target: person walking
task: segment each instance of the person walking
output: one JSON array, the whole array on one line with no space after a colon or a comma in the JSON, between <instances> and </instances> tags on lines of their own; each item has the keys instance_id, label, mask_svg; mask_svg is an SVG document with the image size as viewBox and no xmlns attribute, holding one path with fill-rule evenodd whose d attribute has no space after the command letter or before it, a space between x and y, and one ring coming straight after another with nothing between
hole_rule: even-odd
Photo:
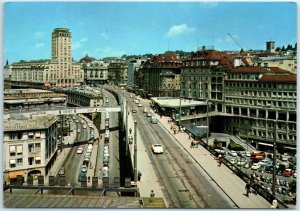
<instances>
[{"instance_id":1,"label":"person walking","mask_svg":"<svg viewBox=\"0 0 300 211\"><path fill-rule=\"evenodd\" d=\"M224 157L221 155L218 156L219 167L221 167L221 166L224 161Z\"/></svg>"},{"instance_id":2,"label":"person walking","mask_svg":"<svg viewBox=\"0 0 300 211\"><path fill-rule=\"evenodd\" d=\"M246 196L249 197L250 189L251 187L250 182L248 182L245 187L246 191Z\"/></svg>"},{"instance_id":3,"label":"person walking","mask_svg":"<svg viewBox=\"0 0 300 211\"><path fill-rule=\"evenodd\" d=\"M138 172L138 181L142 180L141 179L142 174L139 170Z\"/></svg>"}]
</instances>

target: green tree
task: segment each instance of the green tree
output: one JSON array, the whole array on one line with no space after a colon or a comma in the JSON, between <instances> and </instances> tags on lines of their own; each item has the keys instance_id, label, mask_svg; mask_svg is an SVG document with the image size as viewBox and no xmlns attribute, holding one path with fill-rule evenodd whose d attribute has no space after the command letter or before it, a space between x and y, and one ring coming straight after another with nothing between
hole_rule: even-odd
<instances>
[{"instance_id":1,"label":"green tree","mask_svg":"<svg viewBox=\"0 0 300 211\"><path fill-rule=\"evenodd\" d=\"M281 49L281 51L285 51L286 50L284 44Z\"/></svg>"}]
</instances>

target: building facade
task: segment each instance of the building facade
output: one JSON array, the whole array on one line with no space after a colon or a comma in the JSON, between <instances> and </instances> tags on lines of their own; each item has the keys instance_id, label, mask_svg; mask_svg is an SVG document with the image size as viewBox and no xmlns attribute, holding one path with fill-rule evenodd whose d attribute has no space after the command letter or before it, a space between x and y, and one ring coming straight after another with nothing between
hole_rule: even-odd
<instances>
[{"instance_id":1,"label":"building facade","mask_svg":"<svg viewBox=\"0 0 300 211\"><path fill-rule=\"evenodd\" d=\"M111 84L117 85L126 86L128 79L128 73L127 75L128 66L125 59L120 59L116 58L118 59L111 59L108 66L108 82Z\"/></svg>"},{"instance_id":2,"label":"building facade","mask_svg":"<svg viewBox=\"0 0 300 211\"><path fill-rule=\"evenodd\" d=\"M22 60L18 62L11 65L12 73L11 77L11 81L12 85L18 87L25 87L23 86L39 88L37 87L64 86L73 86L80 85L83 81L83 70L80 64L72 60L72 37L71 33L69 29L63 28L56 28L52 33L52 39L51 60L40 60L26 61Z\"/></svg>"},{"instance_id":3,"label":"building facade","mask_svg":"<svg viewBox=\"0 0 300 211\"><path fill-rule=\"evenodd\" d=\"M4 90L4 110L6 111L10 111L17 110L21 112L23 111L30 110L46 109L53 108L62 108L66 107L67 103L67 99L66 95L52 92L52 91L36 89L6 89L8 90Z\"/></svg>"},{"instance_id":4,"label":"building facade","mask_svg":"<svg viewBox=\"0 0 300 211\"><path fill-rule=\"evenodd\" d=\"M85 63L82 63L82 67L84 71L84 80L85 84L90 85L102 84L106 84L108 81L108 66L109 64L103 61L99 60L95 60L93 61Z\"/></svg>"},{"instance_id":5,"label":"building facade","mask_svg":"<svg viewBox=\"0 0 300 211\"><path fill-rule=\"evenodd\" d=\"M181 86L182 97L192 99L207 101L209 104L206 111L210 119L210 125L211 131L233 134L241 137L260 148L268 147L272 146L274 139L273 134L276 128L276 140L279 147L291 150L295 150L296 142L296 75L277 67L269 68L245 65L240 56L234 56L211 50L212 51L199 51L190 55L183 63L181 70L182 77ZM201 118L207 118L200 114L195 116L193 120L185 122L191 124L201 122ZM183 113L182 120L187 119Z\"/></svg>"},{"instance_id":6,"label":"building facade","mask_svg":"<svg viewBox=\"0 0 300 211\"><path fill-rule=\"evenodd\" d=\"M4 120L4 135L3 144L4 160L3 165L5 181L16 179L17 175L23 176L26 181L27 176L31 175L35 177L39 175L47 175L57 156L57 116L34 116L30 118L25 118L21 116L7 119Z\"/></svg>"},{"instance_id":7,"label":"building facade","mask_svg":"<svg viewBox=\"0 0 300 211\"><path fill-rule=\"evenodd\" d=\"M179 96L180 88L180 69L182 62L177 58L176 54L169 52L167 53L152 57L148 59L143 65L141 71L140 69L143 79L143 83L141 87L147 96L150 97L154 96L157 97L175 97Z\"/></svg>"}]
</instances>

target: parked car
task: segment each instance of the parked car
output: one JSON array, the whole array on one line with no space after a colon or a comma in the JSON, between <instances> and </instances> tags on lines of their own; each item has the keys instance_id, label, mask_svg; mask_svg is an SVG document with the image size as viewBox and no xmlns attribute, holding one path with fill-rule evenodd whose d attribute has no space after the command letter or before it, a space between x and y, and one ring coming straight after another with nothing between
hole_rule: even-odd
<instances>
[{"instance_id":1,"label":"parked car","mask_svg":"<svg viewBox=\"0 0 300 211\"><path fill-rule=\"evenodd\" d=\"M237 155L242 158L245 158L246 156L245 152L241 151L243 152L237 152Z\"/></svg>"},{"instance_id":2,"label":"parked car","mask_svg":"<svg viewBox=\"0 0 300 211\"><path fill-rule=\"evenodd\" d=\"M256 170L260 168L260 164L256 163L254 163L251 168L252 170Z\"/></svg>"},{"instance_id":3,"label":"parked car","mask_svg":"<svg viewBox=\"0 0 300 211\"><path fill-rule=\"evenodd\" d=\"M138 111L136 109L132 109L132 113L136 113Z\"/></svg>"},{"instance_id":4,"label":"parked car","mask_svg":"<svg viewBox=\"0 0 300 211\"><path fill-rule=\"evenodd\" d=\"M233 158L231 159L230 160L231 165L232 164L236 164L237 160Z\"/></svg>"},{"instance_id":5,"label":"parked car","mask_svg":"<svg viewBox=\"0 0 300 211\"><path fill-rule=\"evenodd\" d=\"M246 160L242 158L238 160L237 161L237 165L240 166L244 166L244 165L246 162Z\"/></svg>"},{"instance_id":6,"label":"parked car","mask_svg":"<svg viewBox=\"0 0 300 211\"><path fill-rule=\"evenodd\" d=\"M218 154L225 155L226 154L224 150L220 149L214 149Z\"/></svg>"},{"instance_id":7,"label":"parked car","mask_svg":"<svg viewBox=\"0 0 300 211\"><path fill-rule=\"evenodd\" d=\"M139 104L138 107L142 107L142 104Z\"/></svg>"},{"instance_id":8,"label":"parked car","mask_svg":"<svg viewBox=\"0 0 300 211\"><path fill-rule=\"evenodd\" d=\"M154 144L153 143L151 147L154 154L162 154L163 152L163 148L159 142L158 142Z\"/></svg>"},{"instance_id":9,"label":"parked car","mask_svg":"<svg viewBox=\"0 0 300 211\"><path fill-rule=\"evenodd\" d=\"M244 166L242 167L249 169L251 166L249 162L245 162Z\"/></svg>"},{"instance_id":10,"label":"parked car","mask_svg":"<svg viewBox=\"0 0 300 211\"><path fill-rule=\"evenodd\" d=\"M246 156L246 157L250 157L251 155L252 154L248 151L245 152Z\"/></svg>"},{"instance_id":11,"label":"parked car","mask_svg":"<svg viewBox=\"0 0 300 211\"><path fill-rule=\"evenodd\" d=\"M146 116L149 117L151 117L152 116L150 112L148 112Z\"/></svg>"},{"instance_id":12,"label":"parked car","mask_svg":"<svg viewBox=\"0 0 300 211\"><path fill-rule=\"evenodd\" d=\"M147 113L148 111L146 107L143 108L143 113Z\"/></svg>"},{"instance_id":13,"label":"parked car","mask_svg":"<svg viewBox=\"0 0 300 211\"><path fill-rule=\"evenodd\" d=\"M83 181L83 180L86 176L86 172L80 172L78 180L79 182Z\"/></svg>"},{"instance_id":14,"label":"parked car","mask_svg":"<svg viewBox=\"0 0 300 211\"><path fill-rule=\"evenodd\" d=\"M234 157L238 156L236 155L238 154L234 151L232 150L228 152L228 154Z\"/></svg>"},{"instance_id":15,"label":"parked car","mask_svg":"<svg viewBox=\"0 0 300 211\"><path fill-rule=\"evenodd\" d=\"M292 169L285 169L282 174L283 176L288 177L293 175L293 173Z\"/></svg>"},{"instance_id":16,"label":"parked car","mask_svg":"<svg viewBox=\"0 0 300 211\"><path fill-rule=\"evenodd\" d=\"M264 160L266 156L265 152L257 151L256 152L252 152L251 154L251 158L253 161L257 161Z\"/></svg>"}]
</instances>

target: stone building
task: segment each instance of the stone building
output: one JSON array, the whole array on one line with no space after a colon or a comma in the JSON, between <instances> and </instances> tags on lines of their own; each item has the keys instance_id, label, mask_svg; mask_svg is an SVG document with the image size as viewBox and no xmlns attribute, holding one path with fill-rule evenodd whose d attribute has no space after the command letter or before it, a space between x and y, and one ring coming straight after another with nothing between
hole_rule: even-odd
<instances>
[{"instance_id":1,"label":"stone building","mask_svg":"<svg viewBox=\"0 0 300 211\"><path fill-rule=\"evenodd\" d=\"M4 181L16 179L17 175L23 176L26 180L28 175L31 175L35 177L39 175L47 175L57 156L57 123L58 117L49 115L47 116L35 116L28 118L21 116L10 117L9 119L5 119L4 122L3 150L4 154L3 159Z\"/></svg>"},{"instance_id":2,"label":"stone building","mask_svg":"<svg viewBox=\"0 0 300 211\"><path fill-rule=\"evenodd\" d=\"M151 57L144 63L141 70L140 69L143 79L143 83L141 87L145 93L145 95L149 97L153 96L158 97L175 97L179 96L180 86L180 69L182 62L177 58L176 54L169 52L167 53Z\"/></svg>"},{"instance_id":3,"label":"stone building","mask_svg":"<svg viewBox=\"0 0 300 211\"><path fill-rule=\"evenodd\" d=\"M69 29L63 28L56 28L52 33L52 41L51 56L51 60L38 60L26 61L22 60L19 62L11 64L11 85L15 87L31 87L38 88L54 86L73 86L80 85L83 81L83 71L79 63L73 61L72 56L72 37L71 33Z\"/></svg>"}]
</instances>

